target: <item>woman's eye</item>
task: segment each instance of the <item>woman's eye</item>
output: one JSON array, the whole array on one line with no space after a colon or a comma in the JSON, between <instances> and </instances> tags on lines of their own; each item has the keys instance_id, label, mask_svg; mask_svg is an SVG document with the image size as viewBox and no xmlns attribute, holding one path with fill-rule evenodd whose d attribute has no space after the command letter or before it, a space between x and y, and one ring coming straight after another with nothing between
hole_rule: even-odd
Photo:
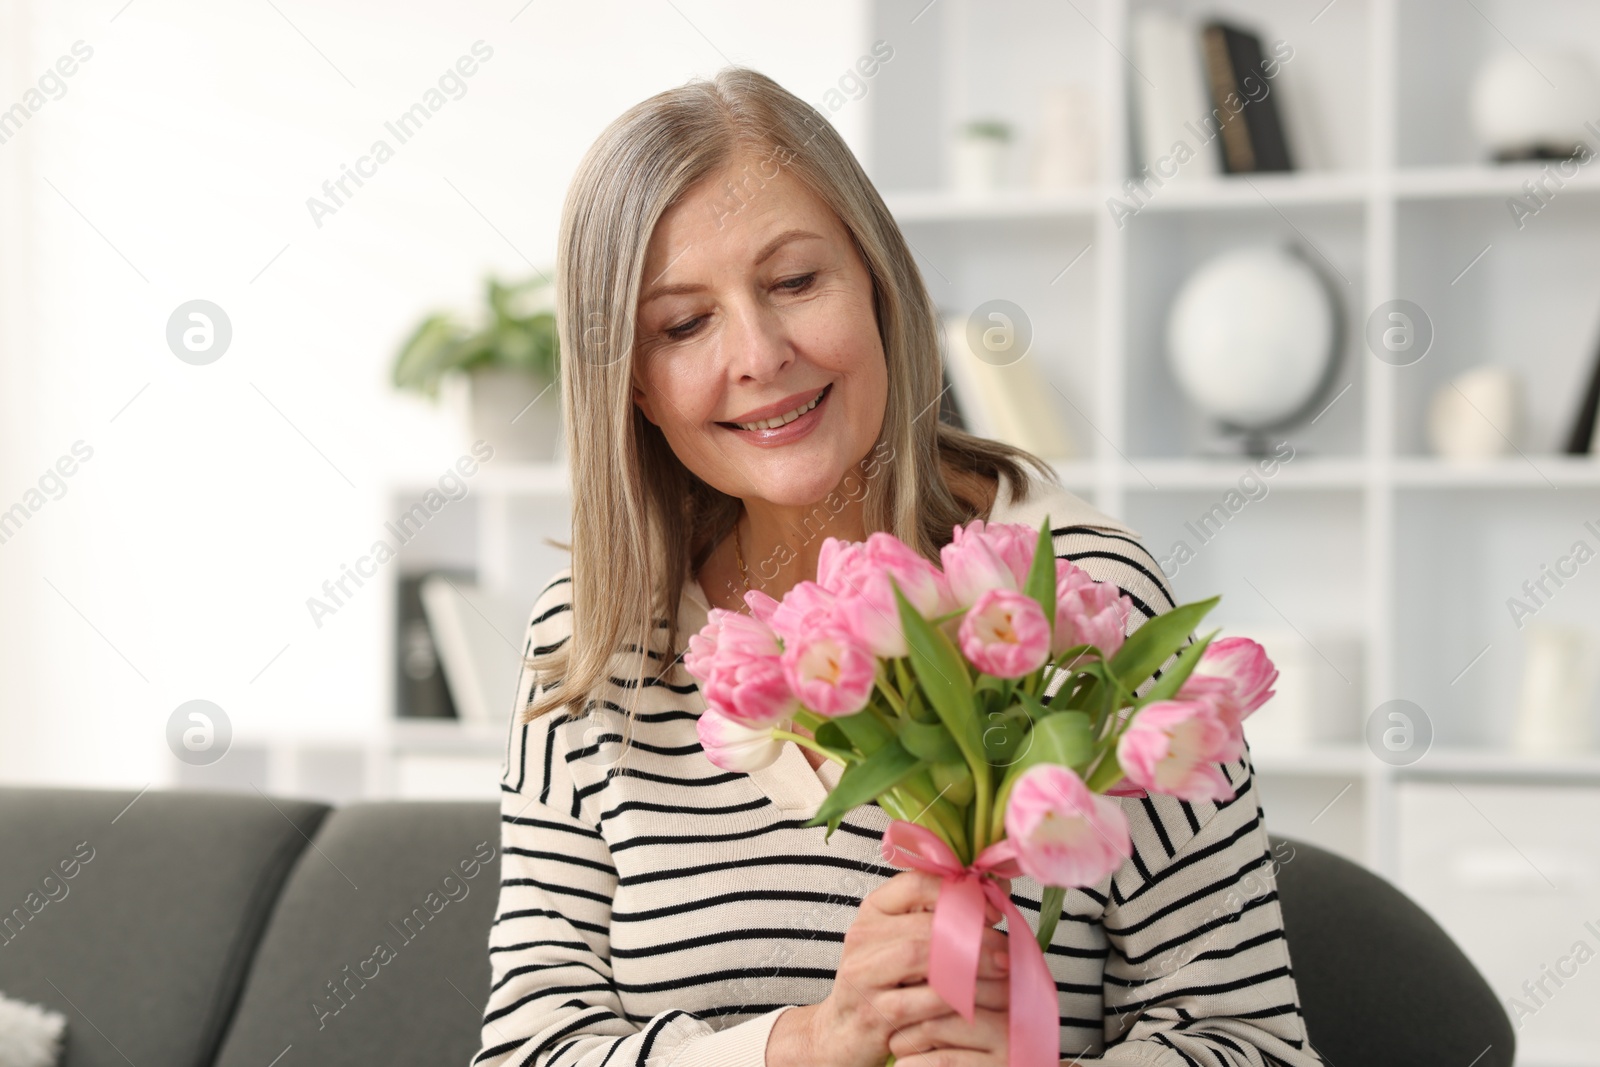
<instances>
[{"instance_id":1,"label":"woman's eye","mask_svg":"<svg viewBox=\"0 0 1600 1067\"><path fill-rule=\"evenodd\" d=\"M699 324L700 316L678 325L664 329L663 333L673 339L679 339L686 336L693 331L693 328Z\"/></svg>"},{"instance_id":2,"label":"woman's eye","mask_svg":"<svg viewBox=\"0 0 1600 1067\"><path fill-rule=\"evenodd\" d=\"M784 280L776 287L792 292L800 291L806 288L815 277L815 272Z\"/></svg>"}]
</instances>

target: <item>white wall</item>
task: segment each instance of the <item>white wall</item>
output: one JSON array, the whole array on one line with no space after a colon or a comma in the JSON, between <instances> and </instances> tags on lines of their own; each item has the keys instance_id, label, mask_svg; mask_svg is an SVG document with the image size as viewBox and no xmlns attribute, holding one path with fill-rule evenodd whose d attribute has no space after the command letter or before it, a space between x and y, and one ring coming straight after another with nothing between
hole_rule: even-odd
<instances>
[{"instance_id":1,"label":"white wall","mask_svg":"<svg viewBox=\"0 0 1600 1067\"><path fill-rule=\"evenodd\" d=\"M8 108L79 40L94 51L0 151L0 511L15 505L78 440L94 452L0 549L0 780L136 786L167 780L166 720L181 702L204 697L228 712L237 737L358 738L388 712L390 629L388 590L372 583L318 630L304 603L380 534L391 476L441 471L469 445L456 413L393 392L386 381L395 347L426 310L475 303L486 271L517 278L551 261L561 198L573 166L604 124L641 98L732 62L754 65L815 104L866 47L861 0L796 7L719 2L464 3L392 6L365 0L234 5L109 1L78 5L16 4L0 17L0 108ZM165 344L166 321L179 304L200 297L221 305L234 326L230 350L207 367L180 362ZM399 145L383 128L480 39L494 52L410 142ZM336 213L315 226L305 201L383 136L397 151ZM844 106L833 119L860 154L865 109Z\"/></svg>"}]
</instances>

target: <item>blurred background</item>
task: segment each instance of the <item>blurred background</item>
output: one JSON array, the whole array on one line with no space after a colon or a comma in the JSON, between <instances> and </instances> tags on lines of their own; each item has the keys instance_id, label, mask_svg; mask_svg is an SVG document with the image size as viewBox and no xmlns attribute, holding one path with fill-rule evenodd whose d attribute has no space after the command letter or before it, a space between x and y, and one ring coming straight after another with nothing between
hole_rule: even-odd
<instances>
[{"instance_id":1,"label":"blurred background","mask_svg":"<svg viewBox=\"0 0 1600 1067\"><path fill-rule=\"evenodd\" d=\"M1575 0L1337 0L1157 3L1134 0L838 0L805 9L726 2L178 5L149 0L64 5L12 0L0 7L0 775L6 784L229 789L310 798L494 798L527 612L562 553L569 521L549 283L560 204L576 161L607 122L643 97L734 63L758 68L819 109L849 142L897 216L946 319L947 419L1046 455L1071 489L1137 528L1184 602L1222 593L1216 624L1260 639L1282 671L1277 696L1249 724L1269 826L1356 859L1396 882L1444 924L1519 1017L1519 1064L1600 1064L1592 1020L1600 972L1568 964L1578 941L1600 950L1600 562L1600 464L1594 455L1600 340L1600 6ZM1523 988L1553 966L1573 992L1534 1000Z\"/></svg>"}]
</instances>

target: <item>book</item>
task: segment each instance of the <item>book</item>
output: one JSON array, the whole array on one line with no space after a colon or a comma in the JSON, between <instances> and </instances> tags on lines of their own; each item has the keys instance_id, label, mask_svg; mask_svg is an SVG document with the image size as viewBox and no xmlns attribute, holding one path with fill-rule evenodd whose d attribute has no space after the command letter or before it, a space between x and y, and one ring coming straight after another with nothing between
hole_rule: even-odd
<instances>
[{"instance_id":1,"label":"book","mask_svg":"<svg viewBox=\"0 0 1600 1067\"><path fill-rule=\"evenodd\" d=\"M1210 20L1202 25L1203 58L1212 106L1221 123L1222 161L1226 174L1294 170L1271 81L1265 74L1260 38L1252 32L1219 20Z\"/></svg>"},{"instance_id":2,"label":"book","mask_svg":"<svg viewBox=\"0 0 1600 1067\"><path fill-rule=\"evenodd\" d=\"M1022 448L1045 460L1056 461L1077 458L1078 451L1059 408L1056 390L1041 374L1036 360L1026 356L1004 365L996 365L979 358L968 344L966 315L945 316L945 371L968 432Z\"/></svg>"},{"instance_id":3,"label":"book","mask_svg":"<svg viewBox=\"0 0 1600 1067\"><path fill-rule=\"evenodd\" d=\"M515 689L520 673L527 604L492 592L470 582L434 572L423 579L419 591L430 629L435 637L443 672L453 702L463 722L499 726L507 723L516 697Z\"/></svg>"},{"instance_id":4,"label":"book","mask_svg":"<svg viewBox=\"0 0 1600 1067\"><path fill-rule=\"evenodd\" d=\"M403 718L455 719L458 715L438 659L438 649L422 603L420 588L427 573L401 574L398 581L395 662L396 716ZM471 580L472 574L459 575L464 580Z\"/></svg>"},{"instance_id":5,"label":"book","mask_svg":"<svg viewBox=\"0 0 1600 1067\"><path fill-rule=\"evenodd\" d=\"M1597 352L1591 373L1566 443L1565 453L1578 455L1591 453L1593 449L1593 440L1600 417L1600 352Z\"/></svg>"},{"instance_id":6,"label":"book","mask_svg":"<svg viewBox=\"0 0 1600 1067\"><path fill-rule=\"evenodd\" d=\"M1134 79L1136 138L1141 166L1163 181L1206 179L1222 173L1222 157L1199 44L1199 29L1195 21L1165 11L1141 9L1133 14L1132 37L1133 65L1145 75ZM1173 155L1179 141L1193 153L1169 179L1156 163Z\"/></svg>"}]
</instances>

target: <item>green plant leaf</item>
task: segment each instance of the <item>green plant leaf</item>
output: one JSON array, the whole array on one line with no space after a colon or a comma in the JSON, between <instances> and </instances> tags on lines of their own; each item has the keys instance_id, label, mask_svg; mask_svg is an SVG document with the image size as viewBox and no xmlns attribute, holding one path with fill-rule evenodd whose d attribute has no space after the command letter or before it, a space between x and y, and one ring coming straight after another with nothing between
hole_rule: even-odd
<instances>
[{"instance_id":1,"label":"green plant leaf","mask_svg":"<svg viewBox=\"0 0 1600 1067\"><path fill-rule=\"evenodd\" d=\"M1178 649L1182 647L1197 624L1220 601L1220 595L1208 599L1178 606L1141 624L1110 659L1109 667L1126 689L1131 693L1147 679Z\"/></svg>"},{"instance_id":2,"label":"green plant leaf","mask_svg":"<svg viewBox=\"0 0 1600 1067\"><path fill-rule=\"evenodd\" d=\"M1041 525L1033 559L1026 581L1024 591L1026 595L1038 603L1053 636L1056 616L1056 559L1053 552L1053 542L1049 516L1045 515Z\"/></svg>"},{"instance_id":3,"label":"green plant leaf","mask_svg":"<svg viewBox=\"0 0 1600 1067\"><path fill-rule=\"evenodd\" d=\"M1091 792L1100 793L1113 785L1125 775L1117 758L1115 744L1107 749L1102 760L1085 781Z\"/></svg>"},{"instance_id":4,"label":"green plant leaf","mask_svg":"<svg viewBox=\"0 0 1600 1067\"><path fill-rule=\"evenodd\" d=\"M1147 692L1140 702L1140 706L1156 701L1170 699L1193 672L1206 648L1220 630L1214 630L1203 638L1179 649L1175 663Z\"/></svg>"},{"instance_id":5,"label":"green plant leaf","mask_svg":"<svg viewBox=\"0 0 1600 1067\"><path fill-rule=\"evenodd\" d=\"M869 758L894 738L894 732L880 721L869 709L854 714L829 720L848 738L847 742Z\"/></svg>"},{"instance_id":6,"label":"green plant leaf","mask_svg":"<svg viewBox=\"0 0 1600 1067\"><path fill-rule=\"evenodd\" d=\"M948 729L941 723L923 723L914 721L899 723L899 737L901 745L919 758L932 763L964 763L963 753L950 734Z\"/></svg>"},{"instance_id":7,"label":"green plant leaf","mask_svg":"<svg viewBox=\"0 0 1600 1067\"><path fill-rule=\"evenodd\" d=\"M803 824L807 827L821 825L859 806L870 802L924 768L925 764L903 748L896 739L892 739L864 761L846 767L838 783L828 794L815 816Z\"/></svg>"},{"instance_id":8,"label":"green plant leaf","mask_svg":"<svg viewBox=\"0 0 1600 1067\"><path fill-rule=\"evenodd\" d=\"M955 809L962 809L972 802L975 790L975 782L970 769L962 759L954 762L933 764L930 770L933 785L939 790L943 800L948 801Z\"/></svg>"},{"instance_id":9,"label":"green plant leaf","mask_svg":"<svg viewBox=\"0 0 1600 1067\"><path fill-rule=\"evenodd\" d=\"M1060 919L1066 890L1063 886L1046 886L1041 894L1040 923L1036 936L1041 949L1047 949L1053 938L1053 933Z\"/></svg>"},{"instance_id":10,"label":"green plant leaf","mask_svg":"<svg viewBox=\"0 0 1600 1067\"><path fill-rule=\"evenodd\" d=\"M1006 767L1000 790L1001 799L1008 795L1010 786L1018 776L1034 765L1041 763L1055 764L1076 770L1092 758L1094 751L1092 721L1086 713L1077 711L1055 711L1035 723L1026 740L1024 753L1013 763Z\"/></svg>"},{"instance_id":11,"label":"green plant leaf","mask_svg":"<svg viewBox=\"0 0 1600 1067\"><path fill-rule=\"evenodd\" d=\"M987 716L982 735L986 758L990 763L1000 766L1009 766L1025 748L1029 734L1031 722L1026 710L1019 705L1015 705L993 716Z\"/></svg>"},{"instance_id":12,"label":"green plant leaf","mask_svg":"<svg viewBox=\"0 0 1600 1067\"><path fill-rule=\"evenodd\" d=\"M1027 747L1021 758L1006 768L996 795L996 803L991 818L997 830L1001 827L1009 794L1017 779L1030 768L1041 763L1064 766L1081 775L1081 769L1094 756L1093 723L1085 712L1056 710L1035 723L1026 743Z\"/></svg>"},{"instance_id":13,"label":"green plant leaf","mask_svg":"<svg viewBox=\"0 0 1600 1067\"><path fill-rule=\"evenodd\" d=\"M812 730L814 740L825 747L835 750L844 751L851 751L852 747L848 737L836 721L830 720Z\"/></svg>"},{"instance_id":14,"label":"green plant leaf","mask_svg":"<svg viewBox=\"0 0 1600 1067\"><path fill-rule=\"evenodd\" d=\"M1030 720L1036 723L1052 713L1060 713L1063 709L1058 707L1053 708L1042 703L1040 699L1020 690L1016 695L1019 704L1027 714Z\"/></svg>"},{"instance_id":15,"label":"green plant leaf","mask_svg":"<svg viewBox=\"0 0 1600 1067\"><path fill-rule=\"evenodd\" d=\"M975 713L972 683L964 660L946 634L923 618L904 596L895 580L891 576L890 583L895 595L914 673L929 702L962 751L970 766L984 758L979 722Z\"/></svg>"}]
</instances>

